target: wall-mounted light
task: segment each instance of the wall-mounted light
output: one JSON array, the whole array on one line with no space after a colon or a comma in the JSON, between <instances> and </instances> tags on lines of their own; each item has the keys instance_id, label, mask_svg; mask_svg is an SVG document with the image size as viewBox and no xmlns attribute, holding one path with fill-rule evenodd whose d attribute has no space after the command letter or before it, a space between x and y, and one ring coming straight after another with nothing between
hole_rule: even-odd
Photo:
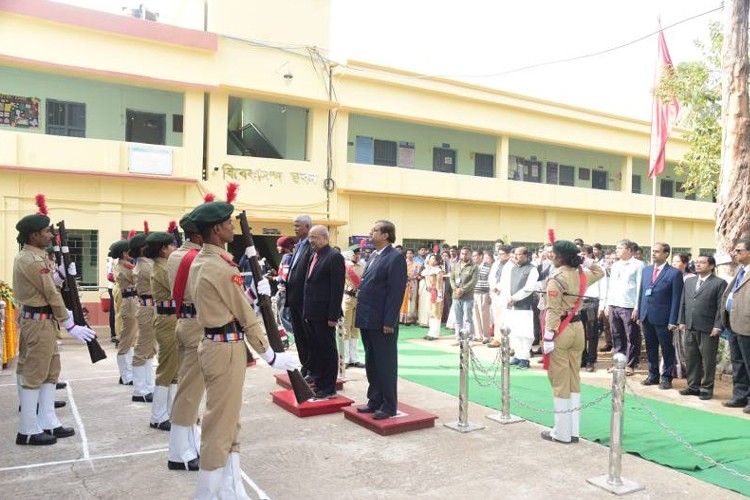
<instances>
[{"instance_id":1,"label":"wall-mounted light","mask_svg":"<svg viewBox=\"0 0 750 500\"><path fill-rule=\"evenodd\" d=\"M287 61L279 67L276 71L276 73L280 74L287 84L291 82L294 77L291 67L290 61Z\"/></svg>"}]
</instances>

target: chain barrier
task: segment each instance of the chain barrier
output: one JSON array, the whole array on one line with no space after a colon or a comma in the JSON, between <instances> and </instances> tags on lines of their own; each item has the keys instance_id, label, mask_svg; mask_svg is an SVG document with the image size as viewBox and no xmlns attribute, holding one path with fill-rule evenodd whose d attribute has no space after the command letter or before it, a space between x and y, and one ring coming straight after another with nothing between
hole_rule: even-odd
<instances>
[{"instance_id":1,"label":"chain barrier","mask_svg":"<svg viewBox=\"0 0 750 500\"><path fill-rule=\"evenodd\" d=\"M626 380L626 386L629 391L641 408L649 414L663 430L684 447L697 456L713 466L717 467L734 476L741 478L742 480L750 482L750 476L744 474L721 463L699 450L689 443L673 429L668 425L659 417L645 400L639 396Z\"/></svg>"},{"instance_id":2,"label":"chain barrier","mask_svg":"<svg viewBox=\"0 0 750 500\"><path fill-rule=\"evenodd\" d=\"M497 379L497 374L501 366L500 360L502 352L498 352L493 363L489 368L485 367L476 356L473 349L469 348L471 359L470 366L474 380L481 387L488 387L494 385L502 391L502 387ZM600 396L578 407L560 411L545 409L532 406L512 396L509 396L511 401L522 407L539 413L550 414L557 414L572 413L578 411L584 410L599 403L604 400L610 398L612 392L610 391L604 393ZM477 372L480 372L488 381L486 382L480 379ZM489 371L490 369L494 369L490 375Z\"/></svg>"}]
</instances>

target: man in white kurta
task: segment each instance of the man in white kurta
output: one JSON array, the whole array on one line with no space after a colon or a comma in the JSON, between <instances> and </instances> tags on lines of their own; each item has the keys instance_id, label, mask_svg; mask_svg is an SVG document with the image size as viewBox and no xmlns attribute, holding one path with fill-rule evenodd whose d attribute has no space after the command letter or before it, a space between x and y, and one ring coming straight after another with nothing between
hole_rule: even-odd
<instances>
[{"instance_id":1,"label":"man in white kurta","mask_svg":"<svg viewBox=\"0 0 750 500\"><path fill-rule=\"evenodd\" d=\"M531 264L529 252L526 247L519 247L514 250L514 263L503 267L500 280L500 288L501 294L506 304L506 309L503 313L503 324L510 328L510 346L515 353L510 363L521 369L529 368L530 351L533 341L533 315L532 294L539 277L538 269Z\"/></svg>"}]
</instances>

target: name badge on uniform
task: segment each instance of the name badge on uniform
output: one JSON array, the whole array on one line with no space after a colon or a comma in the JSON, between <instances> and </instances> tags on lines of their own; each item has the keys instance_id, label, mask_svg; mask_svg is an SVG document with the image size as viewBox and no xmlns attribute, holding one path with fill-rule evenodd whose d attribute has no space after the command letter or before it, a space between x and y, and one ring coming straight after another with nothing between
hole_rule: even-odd
<instances>
[{"instance_id":1,"label":"name badge on uniform","mask_svg":"<svg viewBox=\"0 0 750 500\"><path fill-rule=\"evenodd\" d=\"M647 297L651 296L652 292L652 288L648 288L645 292L644 296L645 295Z\"/></svg>"}]
</instances>

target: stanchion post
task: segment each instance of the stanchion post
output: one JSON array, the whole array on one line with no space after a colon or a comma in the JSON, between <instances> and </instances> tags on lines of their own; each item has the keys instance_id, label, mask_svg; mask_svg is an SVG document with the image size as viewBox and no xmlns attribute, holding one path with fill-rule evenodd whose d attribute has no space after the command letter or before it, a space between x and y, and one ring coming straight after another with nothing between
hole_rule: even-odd
<instances>
[{"instance_id":1,"label":"stanchion post","mask_svg":"<svg viewBox=\"0 0 750 500\"><path fill-rule=\"evenodd\" d=\"M627 360L626 356L620 352L613 356L614 365L612 385L612 407L608 474L586 480L591 484L618 495L622 495L645 489L645 486L621 477L622 459L622 440L624 416L624 403L626 379L625 368Z\"/></svg>"},{"instance_id":2,"label":"stanchion post","mask_svg":"<svg viewBox=\"0 0 750 500\"><path fill-rule=\"evenodd\" d=\"M469 333L466 329L461 329L459 338L460 352L459 381L459 417L457 422L443 424L444 426L462 433L466 433L482 429L485 427L475 424L468 423L468 406L469 400L468 393L469 371L470 345Z\"/></svg>"},{"instance_id":3,"label":"stanchion post","mask_svg":"<svg viewBox=\"0 0 750 500\"><path fill-rule=\"evenodd\" d=\"M510 354L509 340L510 328L504 325L501 328L501 407L501 414L496 414L488 415L487 418L502 424L509 424L523 421L524 419L510 414L510 366L509 362Z\"/></svg>"},{"instance_id":4,"label":"stanchion post","mask_svg":"<svg viewBox=\"0 0 750 500\"><path fill-rule=\"evenodd\" d=\"M343 338L343 328L340 320L336 327L336 331L338 350L339 372L338 377L343 380L346 380L346 373L345 348L347 348L346 342Z\"/></svg>"}]
</instances>

